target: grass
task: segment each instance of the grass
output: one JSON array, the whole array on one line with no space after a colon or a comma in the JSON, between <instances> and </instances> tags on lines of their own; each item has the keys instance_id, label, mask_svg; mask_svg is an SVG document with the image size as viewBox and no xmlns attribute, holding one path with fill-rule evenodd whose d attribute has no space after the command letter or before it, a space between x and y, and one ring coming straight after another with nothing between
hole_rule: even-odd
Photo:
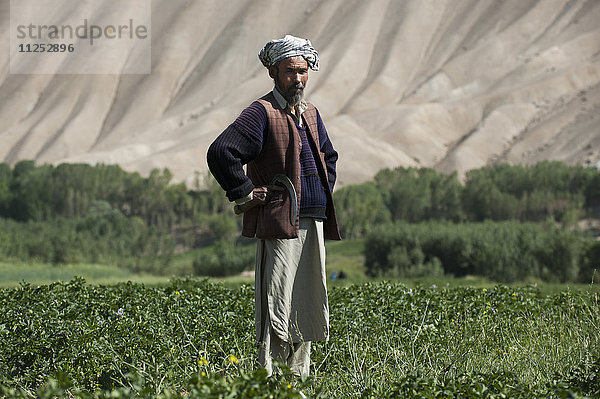
<instances>
[{"instance_id":1,"label":"grass","mask_svg":"<svg viewBox=\"0 0 600 399\"><path fill-rule=\"evenodd\" d=\"M328 241L326 244L327 255L326 262L329 275L334 271L343 271L347 276L347 280L357 283L368 279L365 274L364 259L363 251L364 251L364 239L358 239L356 240Z\"/></svg>"},{"instance_id":2,"label":"grass","mask_svg":"<svg viewBox=\"0 0 600 399\"><path fill-rule=\"evenodd\" d=\"M150 285L167 284L171 277L193 275L192 262L200 254L212 251L212 246L199 249L174 255L170 265L161 276L137 274L115 265L81 264L55 266L39 263L0 262L0 287L14 287L25 281L35 285L48 284L57 281L69 281L75 276L83 277L89 284L110 284L129 281ZM364 262L364 239L355 240L326 241L328 277L334 272L345 271L347 278L342 280L327 279L328 287L345 287L355 284L386 281L391 279L374 279L366 276ZM462 287L491 288L499 284L481 277L469 276L458 278L445 276L433 278L407 278L392 279L392 281L400 282L411 288L422 287ZM544 294L552 294L567 290L600 294L599 275L594 283L592 276L589 284L562 283L549 283L533 280L518 282L510 285L514 287L535 286ZM220 283L229 288L237 288L244 284L254 284L254 277L238 275L221 278L211 278L211 280Z\"/></svg>"},{"instance_id":3,"label":"grass","mask_svg":"<svg viewBox=\"0 0 600 399\"><path fill-rule=\"evenodd\" d=\"M168 277L136 274L118 266L112 265L86 264L50 265L42 263L0 262L0 288L6 288L19 286L21 282L27 282L36 285L49 284L56 281L70 281L76 276L83 277L89 284L112 284L125 281L134 281L146 284L168 283Z\"/></svg>"}]
</instances>

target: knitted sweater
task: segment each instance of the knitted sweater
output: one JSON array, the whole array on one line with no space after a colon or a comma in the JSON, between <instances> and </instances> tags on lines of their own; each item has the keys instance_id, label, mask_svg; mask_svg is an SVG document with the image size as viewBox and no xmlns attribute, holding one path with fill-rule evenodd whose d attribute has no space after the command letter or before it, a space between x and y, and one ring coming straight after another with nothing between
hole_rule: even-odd
<instances>
[{"instance_id":1,"label":"knitted sweater","mask_svg":"<svg viewBox=\"0 0 600 399\"><path fill-rule=\"evenodd\" d=\"M319 177L316 164L308 141L305 124L302 127L296 124L296 128L300 136L302 147L300 154L301 185L300 212L300 217L304 217L325 218L327 200L324 187Z\"/></svg>"},{"instance_id":2,"label":"knitted sweater","mask_svg":"<svg viewBox=\"0 0 600 399\"><path fill-rule=\"evenodd\" d=\"M249 194L255 187L243 171L241 167L260 153L264 136L267 134L267 114L265 108L260 102L256 101L246 108L237 118L219 137L210 147L207 157L208 165L216 179L224 189L229 200L233 201ZM325 190L318 176L314 158L306 137L305 123L303 127L296 125L297 131L302 141L302 148L300 156L302 193L300 200L300 217L310 217L325 218L326 197ZM327 167L329 184L332 191L336 178L335 166L338 156L330 141L321 117L317 110L317 124L321 150L324 154ZM218 151L219 145L234 149L234 151Z\"/></svg>"}]
</instances>

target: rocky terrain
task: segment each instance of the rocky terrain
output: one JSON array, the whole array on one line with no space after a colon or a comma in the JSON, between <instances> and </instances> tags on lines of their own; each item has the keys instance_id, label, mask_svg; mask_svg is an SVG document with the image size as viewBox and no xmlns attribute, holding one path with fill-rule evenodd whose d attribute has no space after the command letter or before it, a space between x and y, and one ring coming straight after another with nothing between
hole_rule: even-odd
<instances>
[{"instance_id":1,"label":"rocky terrain","mask_svg":"<svg viewBox=\"0 0 600 399\"><path fill-rule=\"evenodd\" d=\"M194 172L206 173L205 153L209 144L236 117L243 108L273 86L256 55L266 41L289 34L310 38L321 57L321 71L310 73L306 97L319 108L339 155L339 183L348 184L367 180L383 167L426 166L442 171L465 171L495 162L530 163L546 159L559 160L572 164L594 164L600 161L600 0L308 0L304 1L232 0L152 0L152 73L144 75L11 75L8 56L0 60L0 161L12 164L23 159L35 159L38 163L83 162L118 163L124 168L146 174L153 168L169 167L178 181L193 182ZM0 0L0 49L9 55L9 0Z\"/></svg>"}]
</instances>

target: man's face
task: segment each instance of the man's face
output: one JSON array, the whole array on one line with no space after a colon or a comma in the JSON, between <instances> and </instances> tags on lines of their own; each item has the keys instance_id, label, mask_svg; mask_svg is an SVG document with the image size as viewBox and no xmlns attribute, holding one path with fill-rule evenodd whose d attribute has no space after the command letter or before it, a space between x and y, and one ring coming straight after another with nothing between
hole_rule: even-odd
<instances>
[{"instance_id":1,"label":"man's face","mask_svg":"<svg viewBox=\"0 0 600 399\"><path fill-rule=\"evenodd\" d=\"M308 79L308 63L303 57L299 56L280 60L277 65L269 68L269 76L274 79L276 86L291 106L295 106L303 99L305 86Z\"/></svg>"}]
</instances>

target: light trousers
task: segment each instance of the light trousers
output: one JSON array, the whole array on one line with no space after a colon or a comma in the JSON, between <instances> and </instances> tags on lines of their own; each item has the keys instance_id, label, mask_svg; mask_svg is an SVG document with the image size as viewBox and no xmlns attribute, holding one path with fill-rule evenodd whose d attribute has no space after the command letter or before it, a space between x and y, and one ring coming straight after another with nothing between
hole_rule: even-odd
<instances>
[{"instance_id":1,"label":"light trousers","mask_svg":"<svg viewBox=\"0 0 600 399\"><path fill-rule=\"evenodd\" d=\"M309 218L300 218L299 237L292 239L276 239L260 240L257 247L256 288L256 330L259 347L258 361L271 375L273 371L273 359L289 366L295 375L308 375L310 370L310 353L311 341L328 340L329 326L329 313L326 283L324 233L322 220Z\"/></svg>"},{"instance_id":2,"label":"light trousers","mask_svg":"<svg viewBox=\"0 0 600 399\"><path fill-rule=\"evenodd\" d=\"M273 333L268 323L262 342L259 343L258 360L261 367L265 368L269 376L275 371L278 371L274 368L273 361L275 360L288 366L293 374L299 376L308 376L310 372L310 355L311 341L306 342L290 343L283 340Z\"/></svg>"}]
</instances>

